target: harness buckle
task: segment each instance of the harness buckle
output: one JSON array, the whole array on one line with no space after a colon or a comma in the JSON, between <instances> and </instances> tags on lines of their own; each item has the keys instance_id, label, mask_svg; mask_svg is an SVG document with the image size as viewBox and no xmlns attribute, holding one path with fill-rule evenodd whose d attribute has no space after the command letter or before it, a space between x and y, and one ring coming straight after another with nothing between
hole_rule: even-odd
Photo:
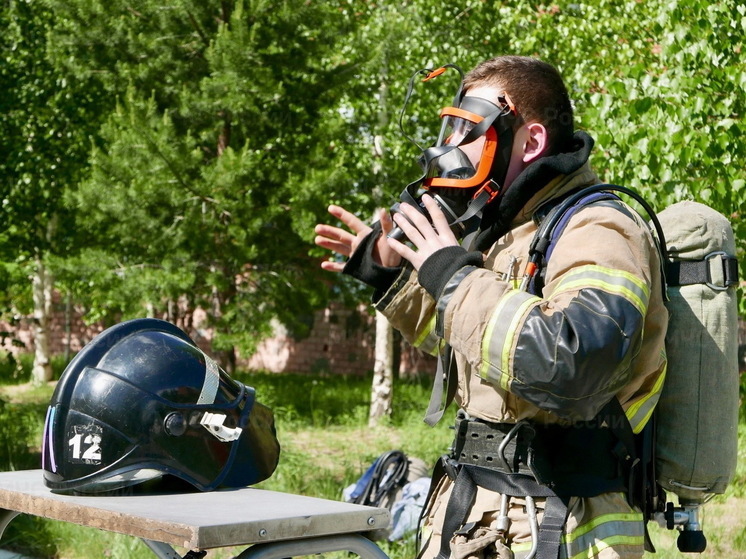
<instances>
[{"instance_id":1,"label":"harness buckle","mask_svg":"<svg viewBox=\"0 0 746 559\"><path fill-rule=\"evenodd\" d=\"M706 275L707 279L705 284L712 289L720 291L725 291L731 286L738 283L738 275L737 260L723 251L714 251L705 256L704 260L706 263ZM715 261L719 257L720 262ZM715 274L713 274L713 268L715 268Z\"/></svg>"},{"instance_id":2,"label":"harness buckle","mask_svg":"<svg viewBox=\"0 0 746 559\"><path fill-rule=\"evenodd\" d=\"M442 459L442 465L445 472L451 481L455 481L459 473L460 467L459 463L448 455L444 455L441 459Z\"/></svg>"},{"instance_id":3,"label":"harness buckle","mask_svg":"<svg viewBox=\"0 0 746 559\"><path fill-rule=\"evenodd\" d=\"M498 454L501 461L506 472L511 473L519 473L514 471L509 462L505 456L505 451L508 445L513 439L517 437L520 430L524 428L528 429L530 433L529 440L532 440L536 434L535 428L526 420L519 420L503 438L498 448Z\"/></svg>"},{"instance_id":4,"label":"harness buckle","mask_svg":"<svg viewBox=\"0 0 746 559\"><path fill-rule=\"evenodd\" d=\"M493 179L489 179L480 187L474 195L472 199L475 199L483 193L487 194L488 197L485 205L489 204L498 196L500 192L500 188L497 184Z\"/></svg>"}]
</instances>

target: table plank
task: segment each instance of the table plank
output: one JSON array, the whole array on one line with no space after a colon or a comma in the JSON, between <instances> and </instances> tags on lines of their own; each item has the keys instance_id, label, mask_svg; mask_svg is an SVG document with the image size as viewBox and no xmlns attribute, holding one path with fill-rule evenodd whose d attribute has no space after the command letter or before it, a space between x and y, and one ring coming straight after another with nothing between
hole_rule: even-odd
<instances>
[{"instance_id":1,"label":"table plank","mask_svg":"<svg viewBox=\"0 0 746 559\"><path fill-rule=\"evenodd\" d=\"M0 508L162 542L190 549L202 549L339 534L356 533L387 527L389 520L389 510L323 499L252 488L189 493L96 496L62 495L53 493L44 485L41 469L13 472L0 472Z\"/></svg>"}]
</instances>

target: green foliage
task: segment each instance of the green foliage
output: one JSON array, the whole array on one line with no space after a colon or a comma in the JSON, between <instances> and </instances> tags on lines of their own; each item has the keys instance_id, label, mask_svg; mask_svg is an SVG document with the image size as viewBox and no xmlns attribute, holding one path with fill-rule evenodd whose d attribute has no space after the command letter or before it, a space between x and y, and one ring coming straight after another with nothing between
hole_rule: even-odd
<instances>
[{"instance_id":1,"label":"green foliage","mask_svg":"<svg viewBox=\"0 0 746 559\"><path fill-rule=\"evenodd\" d=\"M16 356L10 353L0 355L0 384L5 385L13 385L26 383L31 377L31 370L33 366L34 355L30 353L20 353ZM51 357L51 363L53 371L53 379L59 379L67 364L67 362L62 355Z\"/></svg>"},{"instance_id":2,"label":"green foliage","mask_svg":"<svg viewBox=\"0 0 746 559\"><path fill-rule=\"evenodd\" d=\"M28 262L24 262L24 258L19 258L17 262L0 262L0 320L4 323L0 328L0 338L3 342L3 347L27 350L24 341L17 337L17 328L23 315L32 313L31 302L31 284L28 280L29 270ZM0 364L9 361L12 357L8 349L4 352L0 350Z\"/></svg>"},{"instance_id":3,"label":"green foliage","mask_svg":"<svg viewBox=\"0 0 746 559\"><path fill-rule=\"evenodd\" d=\"M48 54L55 47L48 42L47 35L54 22L54 13L41 0L23 0L16 2L4 3L0 9L0 25L3 29L0 45L0 82L3 92L0 102L0 219L3 225L0 234L0 262L25 267L27 273L33 271L28 262L45 258L50 254L72 254L77 247L75 215L63 202L64 193L73 188L86 169L90 144L90 135L97 126L97 118L100 114L100 90L87 78L73 75L53 64ZM28 304L29 291L17 289L13 291L19 309Z\"/></svg>"},{"instance_id":4,"label":"green foliage","mask_svg":"<svg viewBox=\"0 0 746 559\"><path fill-rule=\"evenodd\" d=\"M328 123L319 119L333 104L339 69L327 56L338 36L332 31L345 21L332 19L334 6L297 0L280 3L183 1L165 8L159 2L50 2L61 19L53 36L66 55L58 60L79 75L96 76L115 104L100 131L102 142L91 152L91 174L71 200L84 213L90 248L79 257L91 274L87 291L77 286L76 266L67 265L64 279L90 307L90 317L161 314L176 301L188 311L200 305L207 310L219 350L238 347L248 354L268 331L272 317L291 324L321 302L326 291L316 266L307 258L306 233L293 227L294 214L301 214L303 178L307 168L330 167L319 142L330 135Z\"/></svg>"},{"instance_id":5,"label":"green foliage","mask_svg":"<svg viewBox=\"0 0 746 559\"><path fill-rule=\"evenodd\" d=\"M303 427L322 428L336 426L344 426L364 422L367 418L370 395L371 377L339 375L309 375L286 373L280 374L243 372L233 375L239 380L256 389L258 400L271 408L287 428ZM431 386L427 378L399 380L396 387L396 407L389 424L398 427L422 418L422 402Z\"/></svg>"},{"instance_id":6,"label":"green foliage","mask_svg":"<svg viewBox=\"0 0 746 559\"><path fill-rule=\"evenodd\" d=\"M36 444L35 439L40 432L39 428L39 417L36 409L26 406L10 403L0 398L0 471L18 470L36 468L39 464L39 458L35 451Z\"/></svg>"},{"instance_id":7,"label":"green foliage","mask_svg":"<svg viewBox=\"0 0 746 559\"><path fill-rule=\"evenodd\" d=\"M363 162L354 171L371 178L354 183L361 188L343 190L328 198L369 213L373 204L389 205L405 185L418 176L411 164L418 153L400 137L397 120L407 79L415 69L454 61L467 69L483 59L504 53L538 56L557 66L566 79L576 106L578 127L589 131L598 141L592 161L602 179L639 189L658 210L679 199L694 199L708 204L732 219L741 254L746 233L741 217L746 203L743 174L737 158L745 153L742 92L746 79L742 53L744 46L744 6L736 0L708 4L695 0L619 1L545 5L517 0L502 3L466 2L458 6L416 0L409 2L380 2L365 12L366 21L350 46L365 44L371 54L360 77L367 85L367 91L354 90L361 98L344 97L342 101L362 132L347 149L356 152L356 159ZM450 101L445 85L417 84L409 122L422 126L435 120L436 109ZM385 149L378 162L372 146L376 133ZM740 258L744 275L746 259Z\"/></svg>"},{"instance_id":8,"label":"green foliage","mask_svg":"<svg viewBox=\"0 0 746 559\"><path fill-rule=\"evenodd\" d=\"M0 181L4 227L0 235L0 259L29 272L39 250L50 263L61 287L88 310L87 320L114 320L147 314L172 315L173 307L185 313L199 305L208 310L221 350L237 346L247 354L268 331L272 318L302 329L299 319L331 296L361 295L347 280L318 273L318 260L329 255L311 245L313 225L323 218L328 202L343 204L367 220L375 207L391 205L405 185L418 178L417 149L399 131L399 118L408 80L415 70L453 62L467 70L482 59L505 53L539 56L561 68L577 107L577 124L597 138L593 162L602 179L637 188L658 208L685 197L703 201L732 218L741 253L746 235L742 218L746 195L738 157L744 153L744 7L736 0L708 4L693 0L623 1L546 5L514 0L497 4L472 0L457 5L418 0L304 2L178 0L166 6L153 0L26 0L5 5L0 13L6 31L0 44L4 59L0 73L6 94L0 102ZM416 82L403 126L424 144L438 125L437 110L451 101L458 76L452 72L429 83ZM28 309L28 289L11 289L15 309Z\"/></svg>"},{"instance_id":9,"label":"green foliage","mask_svg":"<svg viewBox=\"0 0 746 559\"><path fill-rule=\"evenodd\" d=\"M745 152L743 86L746 75L741 52L744 46L744 6L735 0L709 4L690 0L655 2L605 2L601 8L579 4L579 17L574 18L579 25L570 33L565 21L573 18L572 10L561 10L544 16L556 26L556 32L580 43L572 51L560 42L557 46L568 81L573 85L582 125L596 136L597 147L593 162L604 180L625 184L639 190L659 209L680 199L693 199L709 205L731 218L738 241L739 257L743 253L746 236L741 216L746 208L746 194L738 157ZM742 278L746 269L741 256ZM602 29L604 33L592 33L593 29Z\"/></svg>"},{"instance_id":10,"label":"green foliage","mask_svg":"<svg viewBox=\"0 0 746 559\"><path fill-rule=\"evenodd\" d=\"M740 497L746 497L746 446L740 443L738 452L736 468L732 485L728 489L728 495L734 495ZM746 441L746 418L742 417L738 427L738 431L739 441Z\"/></svg>"},{"instance_id":11,"label":"green foliage","mask_svg":"<svg viewBox=\"0 0 746 559\"><path fill-rule=\"evenodd\" d=\"M746 527L743 527L734 539L733 545L734 549L744 552L746 552Z\"/></svg>"},{"instance_id":12,"label":"green foliage","mask_svg":"<svg viewBox=\"0 0 746 559\"><path fill-rule=\"evenodd\" d=\"M0 318L15 324L20 315L29 315L34 303L29 279L52 276L55 271L46 264L54 255L74 255L80 246L75 212L64 203L65 194L74 188L87 169L91 139L101 115L100 90L89 78L74 75L54 64L49 53L55 49L47 37L56 17L43 0L20 0L0 4L0 26L4 30L0 39L0 197L0 293Z\"/></svg>"}]
</instances>

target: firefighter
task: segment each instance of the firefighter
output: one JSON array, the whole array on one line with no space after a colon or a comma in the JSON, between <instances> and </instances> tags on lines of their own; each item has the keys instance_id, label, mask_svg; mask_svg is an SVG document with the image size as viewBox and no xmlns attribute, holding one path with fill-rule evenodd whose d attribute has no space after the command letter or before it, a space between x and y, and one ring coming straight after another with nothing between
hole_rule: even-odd
<instances>
[{"instance_id":1,"label":"firefighter","mask_svg":"<svg viewBox=\"0 0 746 559\"><path fill-rule=\"evenodd\" d=\"M316 225L316 244L343 256L321 263L325 270L347 273L373 287L373 304L410 343L441 358L434 393L454 391L458 410L453 448L436 469L433 490L423 515L421 558L585 557L620 558L642 557L646 537L642 513L634 495L637 458L629 435L643 431L658 399L666 368L664 341L667 321L658 253L651 233L639 216L619 200L604 200L585 206L569 219L541 275L532 277L527 265L533 237L546 214L571 192L600 182L588 162L594 140L586 133L574 130L572 103L556 68L532 57L502 56L483 62L466 74L453 106L442 110L443 128L437 143L423 153L424 174L419 186L426 192L416 203L398 203L395 212L382 211L373 227L338 205L328 211L345 226ZM461 235L443 206L468 198L461 223L471 223ZM436 420L443 410L431 405L428 416ZM442 379L454 381L437 388Z\"/></svg>"}]
</instances>

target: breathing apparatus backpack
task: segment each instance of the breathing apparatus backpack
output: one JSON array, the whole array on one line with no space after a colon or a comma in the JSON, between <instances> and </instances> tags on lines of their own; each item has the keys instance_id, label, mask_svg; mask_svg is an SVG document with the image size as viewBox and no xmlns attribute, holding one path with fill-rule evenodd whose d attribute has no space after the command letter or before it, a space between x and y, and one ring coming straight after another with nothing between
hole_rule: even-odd
<instances>
[{"instance_id":1,"label":"breathing apparatus backpack","mask_svg":"<svg viewBox=\"0 0 746 559\"><path fill-rule=\"evenodd\" d=\"M572 215L584 207L602 200L619 199L612 191L624 193L638 202L649 215L656 235L664 271L665 305L669 312L668 330L665 341L668 365L660 399L649 423L636 440L643 480L634 491L633 499L643 508L646 521L655 520L664 527L681 530L677 544L681 552L701 552L707 547L698 516L699 507L716 494L722 494L732 479L736 467L739 394L738 361L738 321L736 291L738 272L733 231L727 219L706 205L689 201L673 204L657 215L638 193L620 186L600 184L575 192L551 209L542 221L532 244L530 260L539 270L544 269L553 247ZM678 495L679 507L667 501L666 493ZM540 290L541 277L538 273L538 284L533 290ZM648 551L655 551L648 541Z\"/></svg>"}]
</instances>

